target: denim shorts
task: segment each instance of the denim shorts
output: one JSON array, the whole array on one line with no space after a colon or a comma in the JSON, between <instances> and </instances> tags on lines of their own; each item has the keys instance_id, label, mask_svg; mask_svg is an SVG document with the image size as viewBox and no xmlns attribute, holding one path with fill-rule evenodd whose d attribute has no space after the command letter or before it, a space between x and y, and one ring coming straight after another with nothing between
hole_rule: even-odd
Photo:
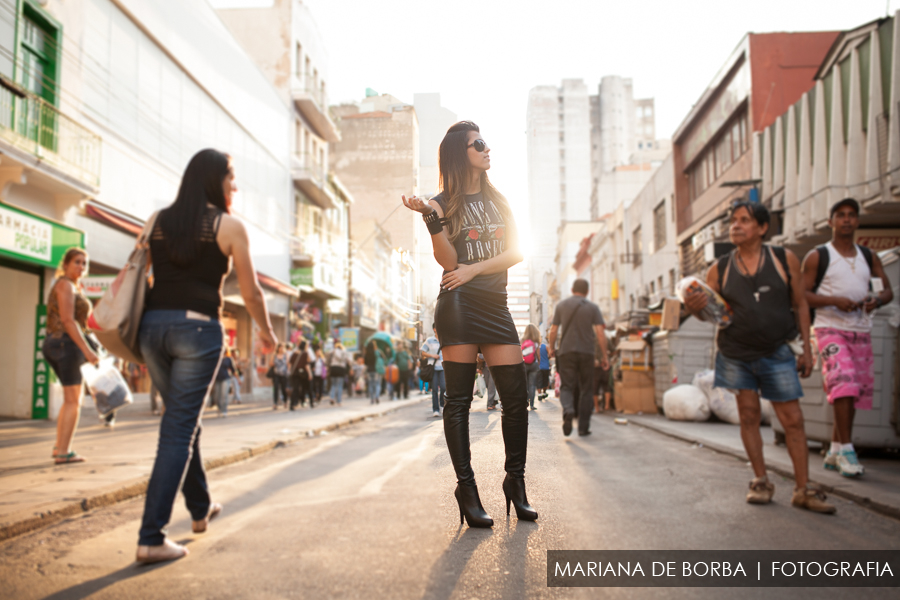
<instances>
[{"instance_id":1,"label":"denim shorts","mask_svg":"<svg viewBox=\"0 0 900 600\"><path fill-rule=\"evenodd\" d=\"M788 345L784 344L772 355L760 359L749 361L736 360L725 357L720 351L716 356L714 387L738 390L749 390L758 391L762 398L776 402L781 402L799 399L803 396L802 388L796 366L796 358Z\"/></svg>"},{"instance_id":2,"label":"denim shorts","mask_svg":"<svg viewBox=\"0 0 900 600\"><path fill-rule=\"evenodd\" d=\"M81 385L83 380L80 368L86 361L85 355L66 332L58 337L47 336L43 342L42 353L44 358L54 371L62 386L70 386Z\"/></svg>"}]
</instances>

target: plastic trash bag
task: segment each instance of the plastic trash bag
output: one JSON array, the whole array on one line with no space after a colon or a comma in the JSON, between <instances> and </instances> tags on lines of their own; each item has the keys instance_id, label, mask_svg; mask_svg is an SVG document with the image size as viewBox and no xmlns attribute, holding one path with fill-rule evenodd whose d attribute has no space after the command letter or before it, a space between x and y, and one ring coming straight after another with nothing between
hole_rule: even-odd
<instances>
[{"instance_id":1,"label":"plastic trash bag","mask_svg":"<svg viewBox=\"0 0 900 600\"><path fill-rule=\"evenodd\" d=\"M475 388L474 393L478 398L482 398L486 391L486 384L484 378L481 374L478 374L475 383Z\"/></svg>"},{"instance_id":2,"label":"plastic trash bag","mask_svg":"<svg viewBox=\"0 0 900 600\"><path fill-rule=\"evenodd\" d=\"M133 396L123 377L114 364L116 358L110 357L100 361L99 366L95 367L88 362L81 366L82 374L94 399L98 413L104 417L117 410L126 404L133 404Z\"/></svg>"},{"instance_id":3,"label":"plastic trash bag","mask_svg":"<svg viewBox=\"0 0 900 600\"><path fill-rule=\"evenodd\" d=\"M736 397L732 392L726 389L713 387L716 373L712 370L704 370L696 373L693 379L692 383L706 394L709 402L709 407L711 411L716 417L725 422L736 425L740 424L740 419Z\"/></svg>"},{"instance_id":4,"label":"plastic trash bag","mask_svg":"<svg viewBox=\"0 0 900 600\"><path fill-rule=\"evenodd\" d=\"M707 421L710 415L709 401L705 393L696 386L688 384L682 384L669 389L663 394L663 409L666 417L671 420L682 421Z\"/></svg>"},{"instance_id":5,"label":"plastic trash bag","mask_svg":"<svg viewBox=\"0 0 900 600\"><path fill-rule=\"evenodd\" d=\"M676 287L676 293L680 301L683 303L687 295L696 291L700 291L707 296L707 306L696 316L702 320L713 323L722 328L728 327L731 323L733 318L733 314L732 310L728 304L722 297L703 282L695 277L686 277L679 281Z\"/></svg>"}]
</instances>

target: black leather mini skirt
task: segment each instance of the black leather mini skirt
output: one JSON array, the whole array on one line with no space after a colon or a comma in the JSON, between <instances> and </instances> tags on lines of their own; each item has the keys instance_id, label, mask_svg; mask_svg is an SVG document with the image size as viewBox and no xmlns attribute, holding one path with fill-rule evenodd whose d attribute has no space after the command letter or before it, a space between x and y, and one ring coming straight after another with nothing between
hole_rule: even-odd
<instances>
[{"instance_id":1,"label":"black leather mini skirt","mask_svg":"<svg viewBox=\"0 0 900 600\"><path fill-rule=\"evenodd\" d=\"M505 293L475 293L459 290L443 291L438 298L435 309L435 322L441 347L466 344L499 344L520 345L519 337L507 305L507 297Z\"/></svg>"}]
</instances>

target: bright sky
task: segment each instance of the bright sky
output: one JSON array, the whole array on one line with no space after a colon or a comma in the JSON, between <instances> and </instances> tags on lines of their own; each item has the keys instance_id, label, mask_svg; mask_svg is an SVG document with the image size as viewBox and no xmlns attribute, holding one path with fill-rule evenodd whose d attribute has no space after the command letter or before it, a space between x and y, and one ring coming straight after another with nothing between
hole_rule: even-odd
<instances>
[{"instance_id":1,"label":"bright sky","mask_svg":"<svg viewBox=\"0 0 900 600\"><path fill-rule=\"evenodd\" d=\"M328 50L329 95L332 103L363 98L367 86L411 103L415 92L440 92L443 105L461 118L476 121L492 150L491 180L512 202L521 228L528 222L525 119L529 89L537 85L559 85L563 78L583 78L593 94L604 74L633 78L635 98L655 97L657 136L669 138L746 32L846 30L900 9L900 0L681 0L646 0L639 2L596 0L305 0L318 24Z\"/></svg>"}]
</instances>

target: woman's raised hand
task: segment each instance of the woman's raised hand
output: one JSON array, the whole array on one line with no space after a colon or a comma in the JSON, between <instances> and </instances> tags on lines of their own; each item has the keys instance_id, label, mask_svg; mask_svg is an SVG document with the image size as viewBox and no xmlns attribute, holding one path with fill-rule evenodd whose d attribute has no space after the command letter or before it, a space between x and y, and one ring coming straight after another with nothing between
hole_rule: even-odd
<instances>
[{"instance_id":1,"label":"woman's raised hand","mask_svg":"<svg viewBox=\"0 0 900 600\"><path fill-rule=\"evenodd\" d=\"M428 214L435 209L429 205L427 201L421 199L416 196L412 196L408 198L404 195L401 196L404 205L411 210L424 214Z\"/></svg>"}]
</instances>

